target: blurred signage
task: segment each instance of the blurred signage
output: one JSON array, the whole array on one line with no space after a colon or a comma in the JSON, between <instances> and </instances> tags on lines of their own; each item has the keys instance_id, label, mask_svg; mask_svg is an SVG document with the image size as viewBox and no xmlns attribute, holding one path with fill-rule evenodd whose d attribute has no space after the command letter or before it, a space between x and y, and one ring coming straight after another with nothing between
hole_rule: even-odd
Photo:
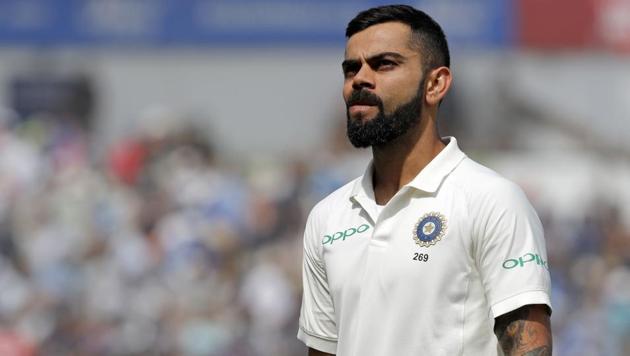
<instances>
[{"instance_id":1,"label":"blurred signage","mask_svg":"<svg viewBox=\"0 0 630 356\"><path fill-rule=\"evenodd\" d=\"M594 34L595 0L517 0L517 12L519 16L518 42L525 47L550 49L559 48L582 48L592 46L595 40Z\"/></svg>"},{"instance_id":2,"label":"blurred signage","mask_svg":"<svg viewBox=\"0 0 630 356\"><path fill-rule=\"evenodd\" d=\"M0 45L17 45L40 46L55 45L104 46L140 46L270 45L286 43L294 45L330 44L337 45L344 43L344 33L347 22L361 10L389 2L374 0L275 0L268 1L246 0L0 0ZM455 45L490 46L501 46L509 44L511 36L511 1L501 0L421 0L405 2L424 9L438 20L444 27L451 42Z\"/></svg>"},{"instance_id":3,"label":"blurred signage","mask_svg":"<svg viewBox=\"0 0 630 356\"><path fill-rule=\"evenodd\" d=\"M626 0L600 0L596 18L596 28L599 35L598 37L605 46L621 52L630 52L630 1Z\"/></svg>"},{"instance_id":4,"label":"blurred signage","mask_svg":"<svg viewBox=\"0 0 630 356\"><path fill-rule=\"evenodd\" d=\"M519 25L517 39L518 44L525 47L548 49L604 49L618 51L630 51L630 0L516 0L516 6Z\"/></svg>"}]
</instances>

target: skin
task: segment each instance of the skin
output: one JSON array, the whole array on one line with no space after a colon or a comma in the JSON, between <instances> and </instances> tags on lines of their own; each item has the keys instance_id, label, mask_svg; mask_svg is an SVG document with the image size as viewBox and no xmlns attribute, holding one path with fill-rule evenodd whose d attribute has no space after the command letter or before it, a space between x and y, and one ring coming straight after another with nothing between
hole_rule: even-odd
<instances>
[{"instance_id":1,"label":"skin","mask_svg":"<svg viewBox=\"0 0 630 356\"><path fill-rule=\"evenodd\" d=\"M496 318L494 330L500 345L505 355L531 356L552 356L552 340L549 313L548 308L544 305L528 305Z\"/></svg>"},{"instance_id":2,"label":"skin","mask_svg":"<svg viewBox=\"0 0 630 356\"><path fill-rule=\"evenodd\" d=\"M448 67L433 68L424 73L421 53L411 45L411 29L406 25L395 21L372 26L354 35L347 41L344 61L342 65L344 72L343 98L347 101L353 90L365 89L375 94L382 100L385 113L389 114L399 106L411 100L417 93L418 86L425 74L424 92L420 123L401 136L387 144L372 148L374 173L373 184L377 204L384 205L406 184L410 182L446 146L440 139L437 127L437 117L438 105L450 88L452 77ZM542 305L529 305L496 318L494 330L500 345L506 356L517 356L551 355L551 332L548 309ZM373 119L378 113L378 106L356 105L349 108L350 119L364 121ZM308 356L327 356L331 354L309 348Z\"/></svg>"},{"instance_id":3,"label":"skin","mask_svg":"<svg viewBox=\"0 0 630 356\"><path fill-rule=\"evenodd\" d=\"M311 348L310 348L309 347L308 356L335 356L332 354L325 353Z\"/></svg>"}]
</instances>

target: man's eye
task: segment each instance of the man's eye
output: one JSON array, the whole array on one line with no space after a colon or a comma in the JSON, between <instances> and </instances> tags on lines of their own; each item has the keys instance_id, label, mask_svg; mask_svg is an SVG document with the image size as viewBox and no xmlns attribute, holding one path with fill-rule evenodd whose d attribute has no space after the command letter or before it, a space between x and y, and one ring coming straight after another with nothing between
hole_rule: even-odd
<instances>
[{"instance_id":1,"label":"man's eye","mask_svg":"<svg viewBox=\"0 0 630 356\"><path fill-rule=\"evenodd\" d=\"M396 64L395 62L388 60L380 60L377 64L377 68L382 69L386 69L394 67Z\"/></svg>"}]
</instances>

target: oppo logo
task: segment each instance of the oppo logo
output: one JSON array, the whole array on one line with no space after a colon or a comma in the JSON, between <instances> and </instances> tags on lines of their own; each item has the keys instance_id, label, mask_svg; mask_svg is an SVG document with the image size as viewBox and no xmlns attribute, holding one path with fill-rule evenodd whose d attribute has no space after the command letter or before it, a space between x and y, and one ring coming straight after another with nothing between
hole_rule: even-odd
<instances>
[{"instance_id":1,"label":"oppo logo","mask_svg":"<svg viewBox=\"0 0 630 356\"><path fill-rule=\"evenodd\" d=\"M506 269L520 268L525 267L526 264L530 263L534 263L539 266L543 266L546 269L548 269L547 261L545 261L537 254L531 253L527 253L522 256L517 258L508 259L503 262L502 267Z\"/></svg>"},{"instance_id":2,"label":"oppo logo","mask_svg":"<svg viewBox=\"0 0 630 356\"><path fill-rule=\"evenodd\" d=\"M352 236L356 234L362 233L368 230L370 226L366 224L363 224L355 228L349 228L343 231L338 231L331 235L324 235L322 242L323 245L330 244L332 245L337 240L345 241L345 239Z\"/></svg>"}]
</instances>

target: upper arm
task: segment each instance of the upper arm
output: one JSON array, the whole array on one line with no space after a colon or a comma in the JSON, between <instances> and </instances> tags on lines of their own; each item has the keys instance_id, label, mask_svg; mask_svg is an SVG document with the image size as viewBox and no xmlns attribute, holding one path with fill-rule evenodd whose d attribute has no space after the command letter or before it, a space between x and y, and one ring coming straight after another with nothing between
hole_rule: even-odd
<instances>
[{"instance_id":1,"label":"upper arm","mask_svg":"<svg viewBox=\"0 0 630 356\"><path fill-rule=\"evenodd\" d=\"M488 301L495 317L529 304L550 304L550 280L543 229L536 213L523 192L515 184L503 179L497 179L492 181L487 190L482 194L475 196L471 207L474 212L473 233L475 243L474 256Z\"/></svg>"},{"instance_id":2,"label":"upper arm","mask_svg":"<svg viewBox=\"0 0 630 356\"><path fill-rule=\"evenodd\" d=\"M334 356L333 354L325 353L321 351L311 348L309 348L308 351L308 356Z\"/></svg>"},{"instance_id":3,"label":"upper arm","mask_svg":"<svg viewBox=\"0 0 630 356\"><path fill-rule=\"evenodd\" d=\"M494 331L497 337L502 350L506 356L550 356L552 353L552 341L549 308L545 305L527 305L520 308L495 318L495 322Z\"/></svg>"}]
</instances>

